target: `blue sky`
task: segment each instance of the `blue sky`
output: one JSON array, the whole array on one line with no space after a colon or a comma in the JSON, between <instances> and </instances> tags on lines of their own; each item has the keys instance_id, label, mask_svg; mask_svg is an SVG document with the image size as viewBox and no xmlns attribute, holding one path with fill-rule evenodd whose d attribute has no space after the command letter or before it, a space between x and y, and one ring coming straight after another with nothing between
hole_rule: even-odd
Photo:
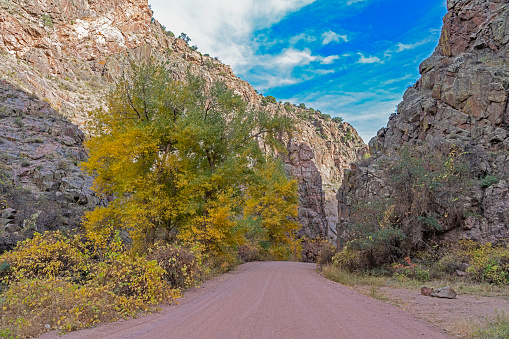
<instances>
[{"instance_id":1,"label":"blue sky","mask_svg":"<svg viewBox=\"0 0 509 339\"><path fill-rule=\"evenodd\" d=\"M446 0L213 0L149 0L157 20L175 33L185 32L192 38L191 45L197 45L200 51L217 57L224 62L231 65L236 74L249 82L262 94L275 96L279 100L297 104L302 103L328 114L341 117L353 125L366 142L375 135L377 130L386 125L389 115L394 112L406 89L419 78L418 65L432 53L438 42L443 17L446 12Z\"/></svg>"}]
</instances>

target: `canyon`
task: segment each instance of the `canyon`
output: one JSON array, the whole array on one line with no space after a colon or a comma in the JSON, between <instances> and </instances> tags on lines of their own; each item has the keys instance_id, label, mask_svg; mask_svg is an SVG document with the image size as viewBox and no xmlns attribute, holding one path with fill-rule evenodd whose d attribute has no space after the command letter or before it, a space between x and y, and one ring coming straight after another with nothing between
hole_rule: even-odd
<instances>
[{"instance_id":1,"label":"canyon","mask_svg":"<svg viewBox=\"0 0 509 339\"><path fill-rule=\"evenodd\" d=\"M17 188L9 193L12 207L3 203L0 221L0 247L5 250L32 232L47 230L43 224L51 228L49 220L57 221L61 228L74 228L79 226L79 216L85 211L106 203L107 198L99 198L91 189L93 179L80 170L79 163L87 157L82 145L87 132L88 113L103 106L105 96L131 60L144 60L151 58L166 64L174 80L184 80L188 71L205 79L209 84L215 81L223 81L255 109L264 109L274 114L284 114L296 119L296 130L290 140L285 140L289 152L283 156L287 172L299 181L301 236L336 238L337 204L336 192L343 178L344 169L367 153L367 147L352 126L311 109L306 109L287 103L276 102L259 95L251 85L234 74L231 67L212 57L194 50L182 39L176 37L156 20L146 0L117 1L67 0L50 1L38 0L1 0L0 5L0 74L0 110L2 127L0 131L1 167L5 189L13 185ZM52 214L46 223L41 221L47 205L51 205Z\"/></svg>"}]
</instances>

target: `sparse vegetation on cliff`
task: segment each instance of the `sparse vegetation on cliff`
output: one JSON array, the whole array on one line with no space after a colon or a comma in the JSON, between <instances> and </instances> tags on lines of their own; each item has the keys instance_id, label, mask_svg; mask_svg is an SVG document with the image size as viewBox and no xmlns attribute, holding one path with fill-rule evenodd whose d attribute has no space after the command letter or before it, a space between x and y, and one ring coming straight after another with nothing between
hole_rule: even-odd
<instances>
[{"instance_id":1,"label":"sparse vegetation on cliff","mask_svg":"<svg viewBox=\"0 0 509 339\"><path fill-rule=\"evenodd\" d=\"M432 237L456 226L461 223L465 212L465 199L471 186L472 175L462 160L464 154L454 149L448 156L422 148L402 148L399 152L395 152L381 163L389 190L388 195L366 201L360 201L351 212L351 225L348 230L345 256L338 254L338 264L351 268L371 268L385 265L429 247ZM351 251L357 251L357 255L353 255ZM357 261L351 262L352 257Z\"/></svg>"}]
</instances>

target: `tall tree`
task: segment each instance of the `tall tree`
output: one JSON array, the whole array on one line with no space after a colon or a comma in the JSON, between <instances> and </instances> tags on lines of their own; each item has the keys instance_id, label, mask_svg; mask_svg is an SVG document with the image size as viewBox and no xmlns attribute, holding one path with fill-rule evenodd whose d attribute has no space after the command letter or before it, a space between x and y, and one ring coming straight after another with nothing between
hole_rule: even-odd
<instances>
[{"instance_id":1,"label":"tall tree","mask_svg":"<svg viewBox=\"0 0 509 339\"><path fill-rule=\"evenodd\" d=\"M262 228L266 229L266 240L275 246L288 244L298 226L291 218L297 216L297 186L295 181L287 178L280 162L272 156L284 148L280 140L282 133L290 133L293 127L291 119L249 109L244 101L224 84L218 82L208 85L203 79L188 74L186 82L172 81L165 66L151 60L144 63L133 62L107 98L107 108L95 111L90 119L92 135L86 143L90 158L81 166L95 177L94 189L103 194L114 197L112 202L87 214L85 225L91 236L104 242L113 228L123 228L129 230L135 249L142 250L159 239L169 241L176 238L186 242L199 242L215 253L223 253L231 251L245 240L246 230L244 220L253 218L260 220ZM262 141L265 149L260 148Z\"/></svg>"}]
</instances>

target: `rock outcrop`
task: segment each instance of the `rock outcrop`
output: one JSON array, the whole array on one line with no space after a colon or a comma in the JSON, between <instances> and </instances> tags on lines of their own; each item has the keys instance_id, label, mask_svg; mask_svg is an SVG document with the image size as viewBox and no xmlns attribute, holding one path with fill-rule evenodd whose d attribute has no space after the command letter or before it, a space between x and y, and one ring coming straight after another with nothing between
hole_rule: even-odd
<instances>
[{"instance_id":1,"label":"rock outcrop","mask_svg":"<svg viewBox=\"0 0 509 339\"><path fill-rule=\"evenodd\" d=\"M255 109L264 108L276 114L286 114L298 119L297 132L289 143L290 152L305 143L314 155L309 160L299 159L295 169L292 161L288 163L288 170L295 175L299 181L302 207L299 214L304 227L302 232L312 236L327 235L334 238L337 210L336 189L343 178L343 171L351 162L359 159L366 151L365 145L351 126L346 123L333 121L315 111L281 103L267 102L246 82L235 75L230 66L222 64L219 60L190 48L184 40L176 38L152 17L152 12L146 0L132 0L121 2L114 0L99 1L85 0L80 1L60 0L49 1L31 0L1 0L0 5L0 77L29 94L46 102L86 133L88 112L104 105L103 98L127 65L128 60L152 57L167 64L174 79L184 80L187 72L202 76L209 82L223 81ZM39 176L35 170L29 170L25 176L25 185L37 195L45 189L34 184ZM55 179L45 178L43 182L51 183ZM87 196L87 205L94 201ZM8 164L9 169L13 174L15 169ZM309 170L303 172L302 165ZM8 116L6 124L12 119ZM26 142L22 137L20 143Z\"/></svg>"},{"instance_id":2,"label":"rock outcrop","mask_svg":"<svg viewBox=\"0 0 509 339\"><path fill-rule=\"evenodd\" d=\"M87 157L83 146L84 134L74 125L59 115L49 104L1 79L0 81L0 187L2 199L0 203L0 252L13 247L17 241L29 236L35 231L41 232L54 229L69 229L78 227L83 212L92 209L102 202L90 189L93 179L83 174L77 165Z\"/></svg>"},{"instance_id":3,"label":"rock outcrop","mask_svg":"<svg viewBox=\"0 0 509 339\"><path fill-rule=\"evenodd\" d=\"M341 232L349 226L351 208L361 200L369 201L377 197L389 196L390 192L380 168L381 160L404 146L425 146L446 155L454 148L463 150L474 180L474 186L465 206L471 213L463 217L455 228L447 230L438 238L453 241L464 238L495 242L509 237L509 66L509 5L507 1L493 0L448 0L448 13L445 17L440 42L433 55L420 65L421 79L412 87L407 90L397 112L390 117L387 127L383 129L368 143L373 159L354 164L346 173L342 188L338 194Z\"/></svg>"}]
</instances>

